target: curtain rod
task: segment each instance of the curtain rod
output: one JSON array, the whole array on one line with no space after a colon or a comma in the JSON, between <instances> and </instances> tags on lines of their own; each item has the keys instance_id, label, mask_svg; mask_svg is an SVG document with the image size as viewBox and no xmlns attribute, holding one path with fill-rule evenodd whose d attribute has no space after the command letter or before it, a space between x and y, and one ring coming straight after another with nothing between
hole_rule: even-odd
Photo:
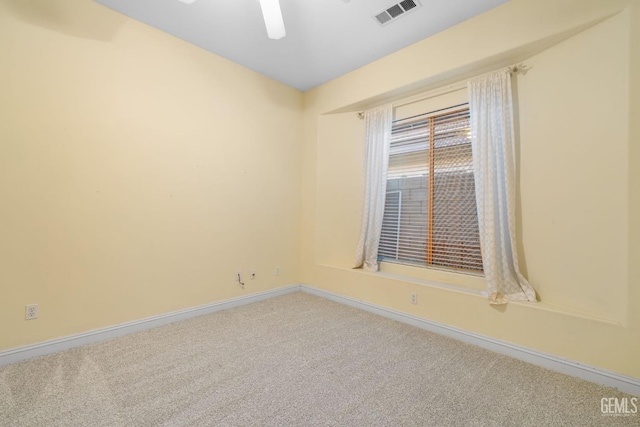
<instances>
[{"instance_id":1,"label":"curtain rod","mask_svg":"<svg viewBox=\"0 0 640 427\"><path fill-rule=\"evenodd\" d=\"M470 80L492 74L500 70L500 69L482 74L469 79L450 84L442 88L436 89L425 94L421 94L410 97L392 104L394 107L406 105L426 99L452 92L463 89ZM512 74L520 74L525 75L531 67L523 63L519 63L502 69ZM361 120L365 118L365 111L356 112L357 117Z\"/></svg>"}]
</instances>

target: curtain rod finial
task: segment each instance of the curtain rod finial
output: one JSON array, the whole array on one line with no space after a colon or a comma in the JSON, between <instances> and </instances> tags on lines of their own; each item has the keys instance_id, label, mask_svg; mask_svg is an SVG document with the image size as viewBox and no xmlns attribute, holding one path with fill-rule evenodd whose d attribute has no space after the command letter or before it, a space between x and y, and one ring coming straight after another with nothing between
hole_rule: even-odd
<instances>
[{"instance_id":1,"label":"curtain rod finial","mask_svg":"<svg viewBox=\"0 0 640 427\"><path fill-rule=\"evenodd\" d=\"M521 63L509 67L509 72L512 74L518 74L520 73L524 75L531 69L531 68L532 67L525 64Z\"/></svg>"}]
</instances>

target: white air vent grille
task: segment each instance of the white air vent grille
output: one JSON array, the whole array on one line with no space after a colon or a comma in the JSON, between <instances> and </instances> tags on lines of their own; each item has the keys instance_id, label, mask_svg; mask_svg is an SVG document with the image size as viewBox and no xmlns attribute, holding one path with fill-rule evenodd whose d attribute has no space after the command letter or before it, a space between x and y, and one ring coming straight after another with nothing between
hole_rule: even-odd
<instances>
[{"instance_id":1,"label":"white air vent grille","mask_svg":"<svg viewBox=\"0 0 640 427\"><path fill-rule=\"evenodd\" d=\"M416 0L404 0L397 4L395 4L378 13L374 17L379 24L383 25L388 23L400 17L419 6L421 4Z\"/></svg>"}]
</instances>

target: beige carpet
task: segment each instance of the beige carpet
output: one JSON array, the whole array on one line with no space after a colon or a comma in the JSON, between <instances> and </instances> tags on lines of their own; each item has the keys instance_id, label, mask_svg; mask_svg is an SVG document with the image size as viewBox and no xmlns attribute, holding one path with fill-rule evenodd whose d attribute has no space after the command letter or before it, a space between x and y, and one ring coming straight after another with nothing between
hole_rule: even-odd
<instances>
[{"instance_id":1,"label":"beige carpet","mask_svg":"<svg viewBox=\"0 0 640 427\"><path fill-rule=\"evenodd\" d=\"M295 293L104 342L0 368L0 426L450 426L563 426L640 425L640 415L624 417L602 416L600 409L600 398L626 396L614 390L569 377L352 308L302 293Z\"/></svg>"}]
</instances>

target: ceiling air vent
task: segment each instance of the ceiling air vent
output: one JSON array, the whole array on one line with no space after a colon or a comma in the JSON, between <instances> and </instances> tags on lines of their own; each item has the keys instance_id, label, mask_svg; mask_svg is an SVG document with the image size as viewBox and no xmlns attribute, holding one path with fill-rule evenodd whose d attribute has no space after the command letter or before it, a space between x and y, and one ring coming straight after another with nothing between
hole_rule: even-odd
<instances>
[{"instance_id":1,"label":"ceiling air vent","mask_svg":"<svg viewBox=\"0 0 640 427\"><path fill-rule=\"evenodd\" d=\"M386 24L391 21L396 19L401 16L420 5L419 1L413 0L404 0L397 4L395 4L389 7L375 15L374 18L382 25Z\"/></svg>"}]
</instances>

